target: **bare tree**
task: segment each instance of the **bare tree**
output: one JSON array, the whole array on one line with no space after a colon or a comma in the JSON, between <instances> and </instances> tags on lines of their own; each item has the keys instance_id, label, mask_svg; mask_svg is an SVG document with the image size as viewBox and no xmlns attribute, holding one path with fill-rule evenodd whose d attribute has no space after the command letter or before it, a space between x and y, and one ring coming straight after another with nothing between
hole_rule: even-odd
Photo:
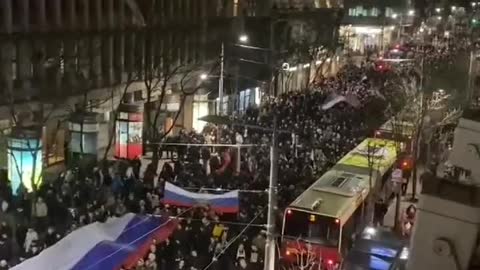
<instances>
[{"instance_id":1,"label":"bare tree","mask_svg":"<svg viewBox=\"0 0 480 270\"><path fill-rule=\"evenodd\" d=\"M128 75L127 81L124 86L119 96L119 101L117 105L115 107L113 111L113 120L110 126L110 131L109 129L110 134L108 142L102 159L102 163L104 163L107 159L115 137L111 135L114 134L116 126L116 123L118 119L120 113L119 109L128 92L128 90L132 84L137 80L133 79L132 79L134 75L130 73ZM112 87L111 92L111 96L112 102L113 102L115 95L115 91Z\"/></svg>"},{"instance_id":2,"label":"bare tree","mask_svg":"<svg viewBox=\"0 0 480 270\"><path fill-rule=\"evenodd\" d=\"M292 30L304 34L296 34L297 36L289 40L288 49L287 49L289 57L286 61L293 65L300 65L299 67L303 69L307 75L304 87L308 90L323 74L323 70L326 65L330 67L333 61L326 61L330 58L331 60L335 54L335 48L331 40L326 40L324 35L325 25L313 19L307 21L299 20L292 23Z\"/></svg>"},{"instance_id":3,"label":"bare tree","mask_svg":"<svg viewBox=\"0 0 480 270\"><path fill-rule=\"evenodd\" d=\"M321 270L322 265L322 261L321 254L316 254L315 250L313 249L311 244L302 245L298 239L297 244L296 251L290 256L295 256L293 261L283 267L284 270Z\"/></svg>"},{"instance_id":4,"label":"bare tree","mask_svg":"<svg viewBox=\"0 0 480 270\"><path fill-rule=\"evenodd\" d=\"M374 141L368 140L366 147L366 155L368 164L369 172L369 186L368 205L366 213L367 213L367 221L369 225L373 225L374 211L374 205L377 199L378 193L377 195L376 185L372 182L374 181L374 177L377 178L377 174L378 168L375 166L379 166L381 158L380 159L377 155L380 149L380 145Z\"/></svg>"},{"instance_id":5,"label":"bare tree","mask_svg":"<svg viewBox=\"0 0 480 270\"><path fill-rule=\"evenodd\" d=\"M30 179L30 193L33 205L35 203L39 186L42 181L45 166L42 166L40 171L37 171L38 163L42 163L43 155L39 155L42 151L42 143L43 127L53 118L53 114L58 111L65 108L63 103L59 100L55 100L53 104L49 104L44 100L41 99L39 103L38 101L39 110L34 110L27 105L28 109L26 109L24 105L20 110L20 105L15 102L14 96L12 91L7 91L7 99L9 103L9 108L11 119L12 127L20 130L19 134L15 134L19 139L24 141L26 148L23 150L31 156L32 164ZM8 151L8 154L13 161L16 172L22 181L24 180L26 168L20 167L18 158L12 151ZM22 130L32 132L33 138L28 134L22 132ZM54 136L58 133L59 127L57 124ZM35 208L32 204L32 214L35 215ZM46 109L44 108L48 105L50 108ZM24 186L23 182L19 185Z\"/></svg>"}]
</instances>

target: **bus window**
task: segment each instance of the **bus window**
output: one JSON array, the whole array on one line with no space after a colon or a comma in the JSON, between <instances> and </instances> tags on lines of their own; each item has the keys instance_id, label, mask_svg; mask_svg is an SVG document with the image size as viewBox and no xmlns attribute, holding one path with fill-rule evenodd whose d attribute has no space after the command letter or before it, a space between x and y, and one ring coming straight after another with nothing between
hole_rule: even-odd
<instances>
[{"instance_id":1,"label":"bus window","mask_svg":"<svg viewBox=\"0 0 480 270\"><path fill-rule=\"evenodd\" d=\"M299 238L303 240L319 244L325 246L334 247L338 247L340 230L340 225L335 218L326 217L300 211L291 210L287 212L285 217L284 236L292 238Z\"/></svg>"}]
</instances>

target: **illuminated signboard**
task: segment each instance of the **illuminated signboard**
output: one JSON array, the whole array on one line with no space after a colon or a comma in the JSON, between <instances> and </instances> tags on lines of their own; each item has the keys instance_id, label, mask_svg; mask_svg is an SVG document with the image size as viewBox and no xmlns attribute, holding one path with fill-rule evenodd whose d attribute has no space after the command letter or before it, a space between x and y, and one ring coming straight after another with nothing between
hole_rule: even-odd
<instances>
[{"instance_id":1,"label":"illuminated signboard","mask_svg":"<svg viewBox=\"0 0 480 270\"><path fill-rule=\"evenodd\" d=\"M122 104L121 109L126 111L119 111L119 116L116 122L116 133L115 156L118 158L130 159L134 159L142 155L143 151L142 137L143 133L143 113L140 109L140 107L132 104Z\"/></svg>"},{"instance_id":2,"label":"illuminated signboard","mask_svg":"<svg viewBox=\"0 0 480 270\"><path fill-rule=\"evenodd\" d=\"M13 194L16 194L22 182L27 191L32 192L32 182L38 187L41 183L43 177L41 176L43 163L42 156L42 144L39 137L38 139L33 138L18 138L10 137L8 141L8 176L11 182Z\"/></svg>"}]
</instances>

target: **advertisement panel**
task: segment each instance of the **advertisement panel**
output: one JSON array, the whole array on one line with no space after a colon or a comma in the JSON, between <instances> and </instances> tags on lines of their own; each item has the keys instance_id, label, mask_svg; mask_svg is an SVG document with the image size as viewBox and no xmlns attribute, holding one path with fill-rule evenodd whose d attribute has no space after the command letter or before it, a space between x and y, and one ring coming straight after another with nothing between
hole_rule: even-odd
<instances>
[{"instance_id":1,"label":"advertisement panel","mask_svg":"<svg viewBox=\"0 0 480 270\"><path fill-rule=\"evenodd\" d=\"M13 194L17 194L18 189L22 184L30 193L32 190L32 180L37 186L41 184L42 178L41 174L42 172L43 161L42 156L43 154L41 141L38 139L29 139L9 138L8 145L8 176L11 182Z\"/></svg>"}]
</instances>

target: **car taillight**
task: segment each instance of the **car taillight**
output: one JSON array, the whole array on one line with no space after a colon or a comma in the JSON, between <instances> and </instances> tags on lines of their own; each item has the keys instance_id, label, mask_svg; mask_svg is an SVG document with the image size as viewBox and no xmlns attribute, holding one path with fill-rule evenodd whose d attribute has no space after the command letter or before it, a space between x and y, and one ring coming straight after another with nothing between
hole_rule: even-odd
<instances>
[{"instance_id":1,"label":"car taillight","mask_svg":"<svg viewBox=\"0 0 480 270\"><path fill-rule=\"evenodd\" d=\"M287 213L288 215L292 214L292 211L289 209L288 208Z\"/></svg>"},{"instance_id":2,"label":"car taillight","mask_svg":"<svg viewBox=\"0 0 480 270\"><path fill-rule=\"evenodd\" d=\"M333 265L333 260L329 259L328 261L327 259L327 264L329 265Z\"/></svg>"}]
</instances>

